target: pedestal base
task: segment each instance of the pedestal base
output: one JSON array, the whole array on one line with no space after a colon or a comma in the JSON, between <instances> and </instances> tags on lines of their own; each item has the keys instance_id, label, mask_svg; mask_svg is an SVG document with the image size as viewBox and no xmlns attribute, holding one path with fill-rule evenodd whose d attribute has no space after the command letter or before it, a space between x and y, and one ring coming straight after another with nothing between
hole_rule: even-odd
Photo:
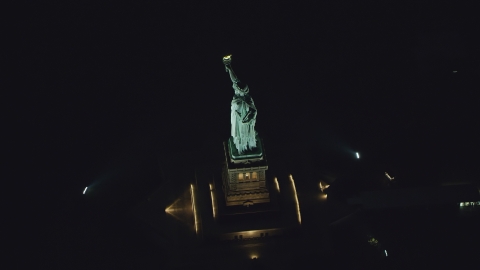
<instances>
[{"instance_id":1,"label":"pedestal base","mask_svg":"<svg viewBox=\"0 0 480 270\"><path fill-rule=\"evenodd\" d=\"M227 192L226 197L226 202L227 206L241 205L249 207L250 206L254 204L262 203L266 203L270 202L270 200L269 193L267 189L263 190L259 190L254 192L235 192L233 191Z\"/></svg>"},{"instance_id":2,"label":"pedestal base","mask_svg":"<svg viewBox=\"0 0 480 270\"><path fill-rule=\"evenodd\" d=\"M226 206L242 205L248 207L254 204L270 202L269 192L266 183L266 171L268 167L263 144L257 135L257 148L251 150L240 155L235 147L232 137L224 144L225 159L225 164L222 177L223 181L223 188L225 195Z\"/></svg>"}]
</instances>

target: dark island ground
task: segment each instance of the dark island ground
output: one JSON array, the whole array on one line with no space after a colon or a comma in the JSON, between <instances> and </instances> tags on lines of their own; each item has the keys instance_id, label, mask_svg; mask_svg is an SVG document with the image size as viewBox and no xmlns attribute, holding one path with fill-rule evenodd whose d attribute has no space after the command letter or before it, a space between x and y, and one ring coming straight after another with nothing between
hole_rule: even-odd
<instances>
[{"instance_id":1,"label":"dark island ground","mask_svg":"<svg viewBox=\"0 0 480 270\"><path fill-rule=\"evenodd\" d=\"M471 207L469 212L455 204L405 207L370 210L348 204L346 199L356 195L359 191L395 189L412 186L400 179L394 184L384 177L381 165L365 159L348 158L334 162L339 168L320 163L316 166L308 162L309 158L295 151L285 155L275 154L275 144L266 142L270 167L267 174L272 194L277 194L273 181L274 175L279 179L282 217L294 229L294 233L284 233L276 236L236 241L216 241L211 235L223 230L240 231L273 227L269 215L247 215L214 225L208 184L215 175L214 169L221 170L221 145L214 151L185 152L163 159L150 156L136 156L138 162L130 177L128 173L90 185L84 196L81 188L73 192L58 205L44 232L49 240L40 245L48 249L36 251L59 269L102 269L106 268L127 269L190 269L196 267L212 269L251 269L257 266L267 269L313 269L320 266L331 269L343 269L347 267L355 269L417 269L454 263L462 269L475 264L479 249L475 245L480 238L477 228L480 223L480 207ZM292 187L288 177L289 172L294 176L300 205L301 225L298 226ZM190 183L196 187L196 209L199 220L199 230L196 234L191 204ZM320 180L331 184L326 193L330 196L326 199L318 186ZM164 211L171 206L176 210L172 214ZM374 244L368 242L373 238L379 242ZM427 182L424 187L436 186Z\"/></svg>"}]
</instances>

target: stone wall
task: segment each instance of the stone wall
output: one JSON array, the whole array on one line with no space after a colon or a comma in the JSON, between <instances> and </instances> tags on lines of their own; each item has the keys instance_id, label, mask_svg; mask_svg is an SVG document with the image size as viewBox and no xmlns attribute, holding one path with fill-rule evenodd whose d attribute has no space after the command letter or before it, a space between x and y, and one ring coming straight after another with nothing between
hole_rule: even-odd
<instances>
[{"instance_id":1,"label":"stone wall","mask_svg":"<svg viewBox=\"0 0 480 270\"><path fill-rule=\"evenodd\" d=\"M236 194L231 194L227 195L227 205L230 205L230 203L235 202L239 202L239 204L244 204L242 203L249 200L255 203L264 202L268 202L269 200L269 194L266 190L265 192L252 193Z\"/></svg>"}]
</instances>

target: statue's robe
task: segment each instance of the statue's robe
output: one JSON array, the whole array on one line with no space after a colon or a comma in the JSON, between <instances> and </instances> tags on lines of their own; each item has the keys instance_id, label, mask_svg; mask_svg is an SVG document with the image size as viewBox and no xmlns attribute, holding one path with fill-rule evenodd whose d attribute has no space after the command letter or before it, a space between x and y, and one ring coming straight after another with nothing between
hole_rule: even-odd
<instances>
[{"instance_id":1,"label":"statue's robe","mask_svg":"<svg viewBox=\"0 0 480 270\"><path fill-rule=\"evenodd\" d=\"M233 138L234 143L240 155L241 154L248 150L252 149L256 147L256 133L254 129L256 118L257 111L252 98L248 93L241 93L238 91L234 91L236 92L233 98L231 105L231 135Z\"/></svg>"}]
</instances>

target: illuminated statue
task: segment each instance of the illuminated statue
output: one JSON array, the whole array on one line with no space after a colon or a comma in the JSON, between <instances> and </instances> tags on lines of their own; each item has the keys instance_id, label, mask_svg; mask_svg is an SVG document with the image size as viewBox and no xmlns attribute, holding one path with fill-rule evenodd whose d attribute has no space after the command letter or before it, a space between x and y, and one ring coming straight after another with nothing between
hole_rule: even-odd
<instances>
[{"instance_id":1,"label":"illuminated statue","mask_svg":"<svg viewBox=\"0 0 480 270\"><path fill-rule=\"evenodd\" d=\"M231 66L231 55L223 57L223 60L226 70L229 74L233 84L234 94L231 104L231 134L234 143L240 155L246 151L254 149L257 145L256 138L256 132L254 129L257 114L257 110L249 93L249 89L247 85L242 85L240 81L235 74Z\"/></svg>"},{"instance_id":2,"label":"illuminated statue","mask_svg":"<svg viewBox=\"0 0 480 270\"><path fill-rule=\"evenodd\" d=\"M233 70L231 64L232 58L229 54L228 56L223 57L223 62L233 84L234 94L231 104L231 135L228 140L223 142L225 154L225 161L222 174L223 190L225 193L225 202L227 206L242 205L247 207L253 204L264 203L270 202L270 198L268 186L266 183L266 170L268 170L268 164L266 158L262 141L255 130L257 110L249 93L249 89L247 85L240 82Z\"/></svg>"}]
</instances>

